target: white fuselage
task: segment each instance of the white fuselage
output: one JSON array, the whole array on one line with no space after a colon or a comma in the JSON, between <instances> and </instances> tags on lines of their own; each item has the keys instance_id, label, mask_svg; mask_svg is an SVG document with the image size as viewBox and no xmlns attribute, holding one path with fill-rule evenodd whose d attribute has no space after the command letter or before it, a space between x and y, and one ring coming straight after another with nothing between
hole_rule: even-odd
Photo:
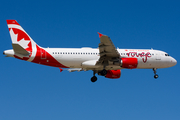
<instances>
[{"instance_id":1,"label":"white fuselage","mask_svg":"<svg viewBox=\"0 0 180 120\"><path fill-rule=\"evenodd\" d=\"M165 68L170 67L176 65L177 61L172 57L170 56L165 52L157 50L155 50L149 49L151 50L145 49L146 50L140 49L117 49L122 58L134 57L138 59L138 64L137 68L148 68L146 69L155 68ZM85 48L77 49L79 48L46 48L45 50L54 57L57 61L66 66L70 68L83 68L83 67L82 63L88 61L98 61L99 57L99 49ZM112 65L113 69L121 69L121 67L119 66ZM94 66L93 62L92 65L88 66L89 68L93 68ZM85 68L87 67L86 65Z\"/></svg>"}]
</instances>

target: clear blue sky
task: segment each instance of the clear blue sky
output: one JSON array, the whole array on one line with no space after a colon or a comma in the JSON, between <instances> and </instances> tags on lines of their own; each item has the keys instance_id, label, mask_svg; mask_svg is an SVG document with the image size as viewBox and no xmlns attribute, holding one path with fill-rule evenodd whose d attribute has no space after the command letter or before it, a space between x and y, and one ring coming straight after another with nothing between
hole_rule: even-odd
<instances>
[{"instance_id":1,"label":"clear blue sky","mask_svg":"<svg viewBox=\"0 0 180 120\"><path fill-rule=\"evenodd\" d=\"M138 70L122 70L121 78L116 80L107 79L99 75L97 83L91 83L92 71L70 73L66 71L60 73L58 68L49 67L27 62L12 58L5 58L2 53L0 57L1 70L0 75L0 120L180 120L180 90L179 63L175 67L157 70L159 77L156 81L153 77L154 75L152 69ZM110 36L115 46L120 48L155 49L166 51L179 62L180 57L180 2L177 0L166 1L168 0L151 0L147 1L141 0L110 1L104 0L100 1L96 0L84 1L64 0L53 1L55 0L31 0L27 1L23 0L2 0L0 6L0 41L1 39L0 49L1 53L6 49L12 49L10 37L5 19L16 19L20 24L39 45L45 47L60 47L71 48L90 47L97 48L100 41L97 32Z\"/></svg>"}]
</instances>

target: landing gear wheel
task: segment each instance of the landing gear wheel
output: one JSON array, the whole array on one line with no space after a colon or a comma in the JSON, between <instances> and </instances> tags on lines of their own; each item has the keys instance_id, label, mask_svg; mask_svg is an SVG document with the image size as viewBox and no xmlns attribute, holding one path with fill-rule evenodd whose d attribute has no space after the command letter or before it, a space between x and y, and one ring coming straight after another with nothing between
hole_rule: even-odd
<instances>
[{"instance_id":1,"label":"landing gear wheel","mask_svg":"<svg viewBox=\"0 0 180 120\"><path fill-rule=\"evenodd\" d=\"M101 75L104 76L107 74L107 70L104 69L101 71Z\"/></svg>"},{"instance_id":2,"label":"landing gear wheel","mask_svg":"<svg viewBox=\"0 0 180 120\"><path fill-rule=\"evenodd\" d=\"M91 82L96 82L97 81L97 77L95 76L94 75L91 79Z\"/></svg>"},{"instance_id":3,"label":"landing gear wheel","mask_svg":"<svg viewBox=\"0 0 180 120\"><path fill-rule=\"evenodd\" d=\"M154 74L154 78L157 79L158 77L158 75L156 73L157 68L153 68Z\"/></svg>"},{"instance_id":4,"label":"landing gear wheel","mask_svg":"<svg viewBox=\"0 0 180 120\"><path fill-rule=\"evenodd\" d=\"M154 78L157 79L158 77L157 73L156 75L155 73Z\"/></svg>"}]
</instances>

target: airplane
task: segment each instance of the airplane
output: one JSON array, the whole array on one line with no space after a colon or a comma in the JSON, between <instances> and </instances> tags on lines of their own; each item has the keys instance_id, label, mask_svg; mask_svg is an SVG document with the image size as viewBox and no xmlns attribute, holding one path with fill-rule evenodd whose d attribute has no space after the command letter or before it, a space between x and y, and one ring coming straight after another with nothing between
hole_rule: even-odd
<instances>
[{"instance_id":1,"label":"airplane","mask_svg":"<svg viewBox=\"0 0 180 120\"><path fill-rule=\"evenodd\" d=\"M8 57L13 57L18 59L27 61L35 63L59 68L61 73L64 70L68 70L69 72L80 71L84 71L93 70L93 77L91 78L91 82L96 82L97 80L96 74L103 76L107 78L114 79L120 78L121 74L121 69L152 69L154 72L154 79L158 78L156 70L160 68L166 68L174 66L177 64L177 61L167 53L159 50L149 49L122 49L116 48L111 40L108 36L99 33L100 42L97 49L87 47L79 48L45 48L41 47L37 44L34 41L26 32L20 25L16 20L7 20L7 23L12 42L12 49L3 51L5 52L2 53Z\"/></svg>"}]
</instances>

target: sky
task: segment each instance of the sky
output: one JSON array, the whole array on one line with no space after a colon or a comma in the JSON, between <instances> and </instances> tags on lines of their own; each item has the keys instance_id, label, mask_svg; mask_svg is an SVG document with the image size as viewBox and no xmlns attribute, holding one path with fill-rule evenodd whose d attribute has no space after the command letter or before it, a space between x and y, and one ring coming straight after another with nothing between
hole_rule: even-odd
<instances>
[{"instance_id":1,"label":"sky","mask_svg":"<svg viewBox=\"0 0 180 120\"><path fill-rule=\"evenodd\" d=\"M121 78L112 80L99 75L97 82L93 83L89 80L93 76L93 71L72 72L64 71L60 73L59 68L45 66L23 61L13 58L8 58L1 54L0 59L1 72L0 73L0 120L93 120L169 120L180 120L180 90L179 63L174 67L163 69L158 69L156 73L160 76L156 81L154 77L153 69L136 69L130 70L124 68L121 72ZM88 47L97 48L100 41L97 32L99 32L109 36L116 47L124 49L128 48L135 49L155 49L165 51L171 56L175 58L178 62L180 58L179 49L180 51L180 1L176 0L126 0L113 1L115 0L93 0L89 1L79 0L38 0L2 0L0 6L0 38L1 42L0 47L1 52L8 49L12 49L11 41L6 22L7 19L15 19L21 25L37 44L43 47L70 48L75 48Z\"/></svg>"}]
</instances>

